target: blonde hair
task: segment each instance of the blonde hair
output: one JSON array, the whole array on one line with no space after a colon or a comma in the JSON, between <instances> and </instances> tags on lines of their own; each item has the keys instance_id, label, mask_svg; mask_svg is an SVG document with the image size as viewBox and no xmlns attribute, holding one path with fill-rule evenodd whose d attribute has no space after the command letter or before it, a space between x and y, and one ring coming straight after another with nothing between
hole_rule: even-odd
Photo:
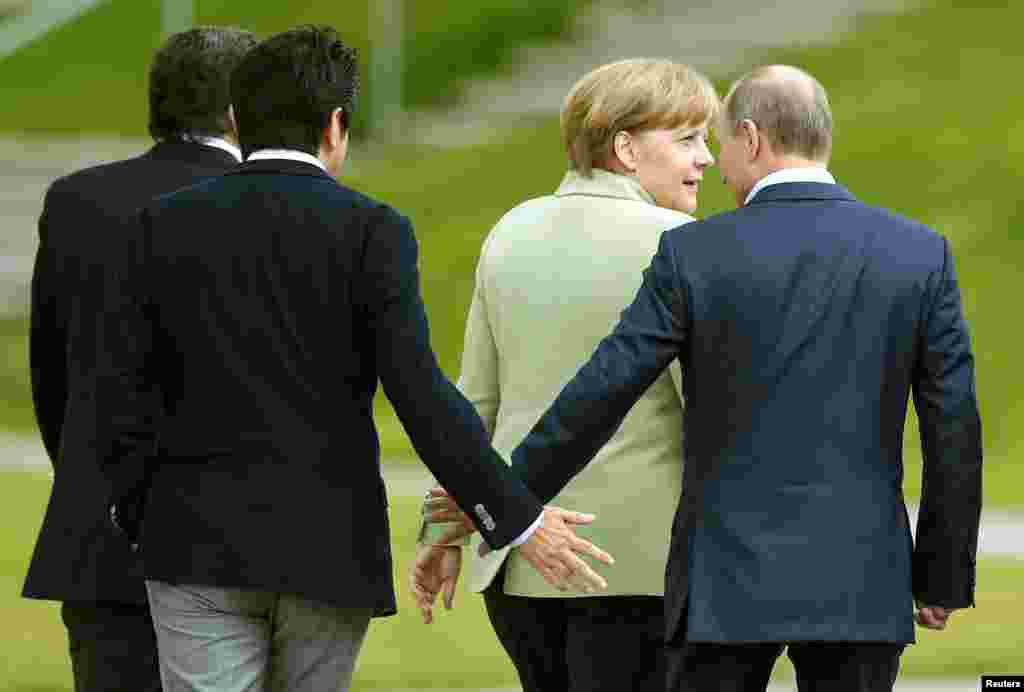
<instances>
[{"instance_id":1,"label":"blonde hair","mask_svg":"<svg viewBox=\"0 0 1024 692\"><path fill-rule=\"evenodd\" d=\"M712 120L717 114L720 101L714 88L706 77L686 65L662 59L627 59L598 67L581 78L571 89L564 103L560 116L561 132L571 166L584 176L590 176L592 169L605 166L612 152L612 142L617 132L701 125Z\"/></svg>"}]
</instances>

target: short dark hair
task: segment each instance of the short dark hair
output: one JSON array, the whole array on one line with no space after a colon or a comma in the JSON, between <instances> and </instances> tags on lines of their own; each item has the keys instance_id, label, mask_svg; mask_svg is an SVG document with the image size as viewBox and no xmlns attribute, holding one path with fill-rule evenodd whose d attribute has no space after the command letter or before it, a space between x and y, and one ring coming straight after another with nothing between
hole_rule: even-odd
<instances>
[{"instance_id":1,"label":"short dark hair","mask_svg":"<svg viewBox=\"0 0 1024 692\"><path fill-rule=\"evenodd\" d=\"M758 68L735 83L727 96L723 115L731 132L735 132L742 120L752 119L765 134L776 153L798 155L808 159L827 162L831 154L833 129L833 119L826 91L817 79L799 68L782 65L771 65Z\"/></svg>"},{"instance_id":2,"label":"short dark hair","mask_svg":"<svg viewBox=\"0 0 1024 692\"><path fill-rule=\"evenodd\" d=\"M199 27L171 35L155 55L149 74L149 99L150 105L149 132L156 139L166 139L186 133L209 136L218 136L231 130L228 114L230 103L229 81L231 72L257 41L253 33L236 28L222 27Z\"/></svg>"},{"instance_id":3,"label":"short dark hair","mask_svg":"<svg viewBox=\"0 0 1024 692\"><path fill-rule=\"evenodd\" d=\"M348 128L354 109L359 83L356 51L342 42L333 27L308 25L294 28L268 38L247 54L231 76L231 91L241 147L246 156L256 150L268 148L297 149L314 155L318 154L321 135L329 124L331 114L337 107L343 110L343 124Z\"/></svg>"}]
</instances>

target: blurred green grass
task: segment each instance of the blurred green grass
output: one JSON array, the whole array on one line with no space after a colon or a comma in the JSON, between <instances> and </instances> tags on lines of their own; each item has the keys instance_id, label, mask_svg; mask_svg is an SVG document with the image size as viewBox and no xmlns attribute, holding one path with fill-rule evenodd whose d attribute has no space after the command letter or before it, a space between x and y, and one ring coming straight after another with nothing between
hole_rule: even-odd
<instances>
[{"instance_id":1,"label":"blurred green grass","mask_svg":"<svg viewBox=\"0 0 1024 692\"><path fill-rule=\"evenodd\" d=\"M84 131L133 135L146 134L146 75L151 56L160 43L160 4L154 1L111 0L1 60L0 77L6 103L17 103L17 108L0 108L0 130L74 134ZM515 60L517 48L524 42L549 40L571 34L571 21L591 0L491 0L485 4L467 0L439 3L405 1L405 29L402 40L403 103L410 106L447 104L457 99L463 79L493 74ZM360 51L363 89L353 131L359 136L370 117L368 93L374 88L365 75L375 34L380 34L370 0L352 0L343 3L320 0L196 0L195 24L230 25L250 30L262 38L299 24L328 24L334 26L348 43Z\"/></svg>"},{"instance_id":2,"label":"blurred green grass","mask_svg":"<svg viewBox=\"0 0 1024 692\"><path fill-rule=\"evenodd\" d=\"M358 665L354 689L398 688L482 688L516 684L515 674L489 626L480 597L460 589L452 612L440 610L433 625L426 628L405 589L405 572L414 553L419 498L393 497L390 510L395 561L394 579L399 599L399 615L374 621ZM0 617L5 625L0 632L0 678L9 692L39 692L71 689L64 632L56 604L17 598L51 483L45 474L0 471ZM969 679L982 673L1019 673L1021 644L1020 623L1024 615L1024 603L1019 599L1020 584L1024 582L1024 560L984 559L979 562L977 608L957 612L946 632L918 632L919 643L906 650L900 675ZM789 663L779 663L775 678L785 678L789 673Z\"/></svg>"},{"instance_id":3,"label":"blurred green grass","mask_svg":"<svg viewBox=\"0 0 1024 692\"><path fill-rule=\"evenodd\" d=\"M1024 178L1024 94L1006 87L1006 75L1017 74L1024 66L1016 31L1024 17L1024 7L991 1L945 0L906 14L867 17L835 45L772 52L761 61L799 64L818 76L829 90L836 119L835 149L831 168L841 182L862 199L921 220L950 238L956 251L963 301L973 333L986 452L986 501L990 505L1023 505L1024 466L1017 462L1024 451L1024 370L1015 364L1016 346L1024 337L1016 303L1023 252L1024 198L1018 193ZM420 241L423 290L431 324L433 342L443 368L453 379L457 375L464 321L472 291L474 268L483 237L502 214L521 201L553 191L566 167L555 118L526 118L498 123L486 144L446 149L423 146L399 148L385 143L355 144L346 183L385 200L412 218ZM53 73L65 90L24 75L4 87L32 85L53 102L87 109L100 102L109 110L138 109L124 116L133 123L144 122L144 98L107 98L123 73L69 59L66 67ZM0 323L7 356L0 371L0 424L12 429L32 432L24 368L24 322L11 318ZM358 6L328 13L316 3L300 4L276 15L252 13L251 28L268 31L288 13L289 23L348 19L356 29L364 18ZM398 462L411 460L412 449L383 396L376 405L385 457ZM134 12L136 21L146 21L147 8L116 1L80 21L76 35L97 35L107 26L104 12ZM913 414L906 434L907 496L915 499L920 489L920 454ZM0 78L19 60L50 60L70 39L58 33L0 65ZM702 191L700 215L732 208L732 198L712 171ZM200 3L201 21L235 21L240 12L235 0ZM14 109L0 109L0 129L9 127L22 102ZM92 99L83 96L97 73L105 75ZM84 112L74 129L102 127ZM127 32L125 51L146 32ZM80 49L103 63L101 52Z\"/></svg>"}]
</instances>

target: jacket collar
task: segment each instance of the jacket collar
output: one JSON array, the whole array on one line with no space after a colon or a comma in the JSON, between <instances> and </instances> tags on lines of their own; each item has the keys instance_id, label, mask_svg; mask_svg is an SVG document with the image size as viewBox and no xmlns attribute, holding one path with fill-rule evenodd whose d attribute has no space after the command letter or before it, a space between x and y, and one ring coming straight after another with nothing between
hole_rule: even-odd
<instances>
[{"instance_id":1,"label":"jacket collar","mask_svg":"<svg viewBox=\"0 0 1024 692\"><path fill-rule=\"evenodd\" d=\"M642 188L637 180L631 177L596 168L592 172L590 177L585 177L574 170L569 170L564 177L555 193L556 197L575 195L606 197L631 200L654 204L654 199L647 191Z\"/></svg>"},{"instance_id":2,"label":"jacket collar","mask_svg":"<svg viewBox=\"0 0 1024 692\"><path fill-rule=\"evenodd\" d=\"M812 182L836 184L836 180L824 166L817 165L813 166L782 168L771 173L758 180L746 197L744 204L748 203L761 190L773 184L800 182Z\"/></svg>"},{"instance_id":3,"label":"jacket collar","mask_svg":"<svg viewBox=\"0 0 1024 692\"><path fill-rule=\"evenodd\" d=\"M784 202L810 200L818 200L857 201L853 195L840 185L834 184L811 182L776 183L760 190L746 206L774 202Z\"/></svg>"},{"instance_id":4,"label":"jacket collar","mask_svg":"<svg viewBox=\"0 0 1024 692\"><path fill-rule=\"evenodd\" d=\"M245 162L228 171L225 175L264 174L300 175L326 178L333 181L335 179L322 169L310 163L292 160L276 158L272 159L259 159Z\"/></svg>"},{"instance_id":5,"label":"jacket collar","mask_svg":"<svg viewBox=\"0 0 1024 692\"><path fill-rule=\"evenodd\" d=\"M171 160L203 165L238 166L238 161L228 152L219 148L179 139L169 139L159 141L143 156L159 160Z\"/></svg>"}]
</instances>

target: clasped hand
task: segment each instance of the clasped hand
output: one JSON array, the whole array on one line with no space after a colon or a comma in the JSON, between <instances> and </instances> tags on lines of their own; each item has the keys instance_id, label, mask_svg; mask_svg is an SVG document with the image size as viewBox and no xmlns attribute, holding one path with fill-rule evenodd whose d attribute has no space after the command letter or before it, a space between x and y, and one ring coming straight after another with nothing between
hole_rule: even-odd
<instances>
[{"instance_id":1,"label":"clasped hand","mask_svg":"<svg viewBox=\"0 0 1024 692\"><path fill-rule=\"evenodd\" d=\"M925 606L923 605L918 607L914 615L915 622L920 626L928 629L939 630L945 630L949 618L955 609L946 608L938 606Z\"/></svg>"}]
</instances>

